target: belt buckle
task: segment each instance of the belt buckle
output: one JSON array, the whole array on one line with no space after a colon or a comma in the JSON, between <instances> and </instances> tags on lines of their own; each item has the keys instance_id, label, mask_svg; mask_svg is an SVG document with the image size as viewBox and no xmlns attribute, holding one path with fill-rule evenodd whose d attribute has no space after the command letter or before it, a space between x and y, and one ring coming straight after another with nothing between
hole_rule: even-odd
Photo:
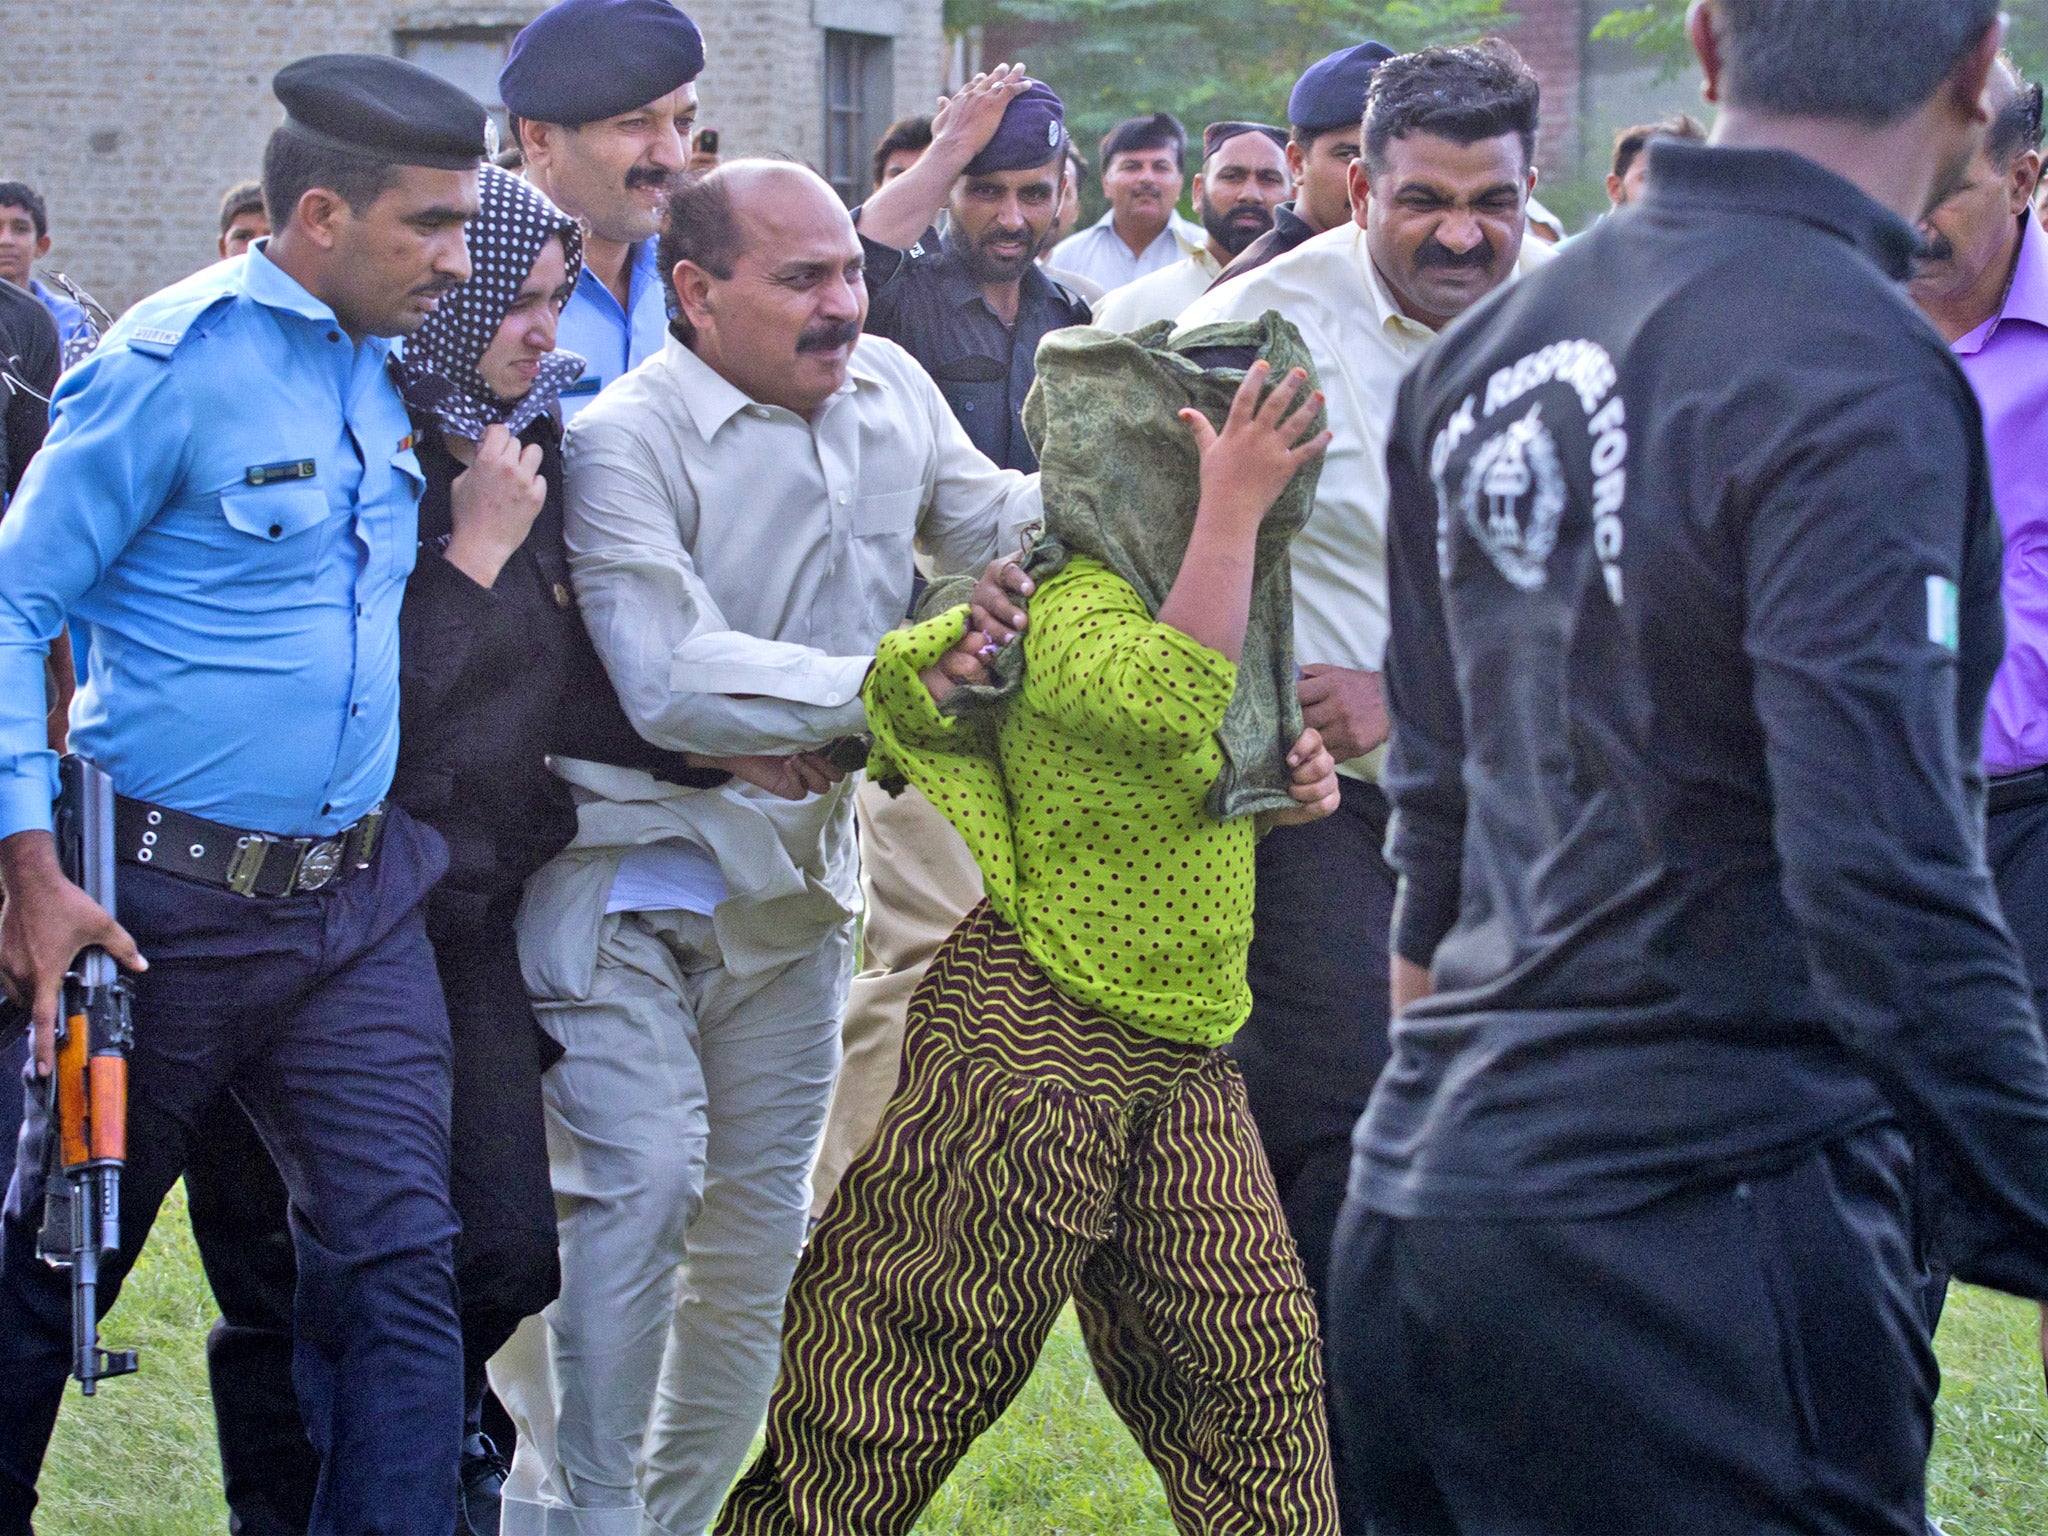
<instances>
[{"instance_id":1,"label":"belt buckle","mask_svg":"<svg viewBox=\"0 0 2048 1536\"><path fill-rule=\"evenodd\" d=\"M227 887L236 894L247 896L254 895L256 882L264 864L271 840L261 834L247 834L237 838L226 876Z\"/></svg>"},{"instance_id":2,"label":"belt buckle","mask_svg":"<svg viewBox=\"0 0 2048 1536\"><path fill-rule=\"evenodd\" d=\"M340 870L343 858L344 839L333 838L316 841L301 854L289 891L317 891L329 884Z\"/></svg>"}]
</instances>

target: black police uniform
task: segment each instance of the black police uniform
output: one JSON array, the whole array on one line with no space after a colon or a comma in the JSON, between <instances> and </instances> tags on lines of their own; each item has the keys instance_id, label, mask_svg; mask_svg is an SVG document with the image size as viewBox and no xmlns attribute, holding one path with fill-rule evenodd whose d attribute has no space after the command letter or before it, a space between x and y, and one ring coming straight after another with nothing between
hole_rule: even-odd
<instances>
[{"instance_id":1,"label":"black police uniform","mask_svg":"<svg viewBox=\"0 0 2048 1536\"><path fill-rule=\"evenodd\" d=\"M1019 305L1015 325L1005 324L933 229L908 251L902 251L862 237L871 297L866 329L900 344L931 374L973 444L998 466L1034 473L1039 466L1022 427L1021 409L1035 376L1035 350L1046 333L1062 327L1090 323L1092 313L1084 300L1031 263L1020 280Z\"/></svg>"},{"instance_id":2,"label":"black police uniform","mask_svg":"<svg viewBox=\"0 0 2048 1536\"><path fill-rule=\"evenodd\" d=\"M1925 1533L1923 1488L1936 1375L1920 1305L1915 1144L1959 1186L1958 1272L2048 1296L2048 1057L1984 861L1978 745L1985 695L2002 653L1999 540L1976 404L1956 363L1898 290L1917 242L1911 229L1846 182L1791 153L1656 144L1651 194L1455 325L1404 385L1390 447L1390 859L1402 877L1396 950L1433 968L1435 997L1406 1011L1364 1120L1333 1270L1333 1386L1352 1455L1347 1530Z\"/></svg>"},{"instance_id":3,"label":"black police uniform","mask_svg":"<svg viewBox=\"0 0 2048 1536\"><path fill-rule=\"evenodd\" d=\"M633 731L602 668L572 595L564 535L560 426L547 415L520 433L520 442L541 448L545 502L526 538L487 590L442 556L453 530L450 487L463 470L430 418L414 413L418 455L426 480L419 511L420 550L401 611L401 750L391 798L447 842L450 868L427 900L427 924L450 1016L453 1050L450 1193L463 1228L455 1252L471 1435L485 1387L484 1367L522 1321L554 1300L559 1284L554 1207L541 1114L541 1074L562 1052L537 1026L519 967L513 919L525 881L573 839L577 816L568 786L545 766L549 752L644 769L668 781L707 788L727 778L650 744ZM224 1097L209 1115L186 1174L195 1237L224 1316L207 1341L228 1503L246 1536L303 1532L319 1467L299 1422L290 1373L295 1276L282 1184L241 1109Z\"/></svg>"},{"instance_id":4,"label":"black police uniform","mask_svg":"<svg viewBox=\"0 0 2048 1536\"><path fill-rule=\"evenodd\" d=\"M58 333L49 312L30 292L0 279L0 415L4 415L0 437L0 506L13 494L30 459L40 447L48 426L48 399L55 389L62 363Z\"/></svg>"},{"instance_id":5,"label":"black police uniform","mask_svg":"<svg viewBox=\"0 0 2048 1536\"><path fill-rule=\"evenodd\" d=\"M1273 225L1227 265L1210 286L1213 288L1256 269L1296 248L1318 232L1294 212L1293 203L1276 208Z\"/></svg>"},{"instance_id":6,"label":"black police uniform","mask_svg":"<svg viewBox=\"0 0 2048 1536\"><path fill-rule=\"evenodd\" d=\"M49 310L24 289L0 279L0 509L16 489L31 457L40 447L48 427L47 399L55 389L60 370L60 341ZM28 1047L24 1028L27 1019L6 1000L0 998L0 1147L12 1148L23 1112L21 1073Z\"/></svg>"}]
</instances>

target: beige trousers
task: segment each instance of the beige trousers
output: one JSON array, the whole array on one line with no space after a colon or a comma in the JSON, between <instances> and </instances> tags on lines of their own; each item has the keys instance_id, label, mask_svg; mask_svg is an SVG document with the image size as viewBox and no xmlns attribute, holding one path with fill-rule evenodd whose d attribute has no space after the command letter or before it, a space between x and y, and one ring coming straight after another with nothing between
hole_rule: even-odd
<instances>
[{"instance_id":1,"label":"beige trousers","mask_svg":"<svg viewBox=\"0 0 2048 1536\"><path fill-rule=\"evenodd\" d=\"M562 1284L559 1299L526 1323L490 1364L491 1384L518 1427L518 1450L504 1496L503 1536L697 1536L710 1525L762 1419L777 1367L784 1296L805 1237L810 1192L807 1179L833 1081L851 957L851 924L775 971L743 978L725 970L710 918L681 911L607 916L588 997L535 999L539 1020L567 1053L543 1080L549 1153L559 1223Z\"/></svg>"},{"instance_id":2,"label":"beige trousers","mask_svg":"<svg viewBox=\"0 0 2048 1536\"><path fill-rule=\"evenodd\" d=\"M893 798L872 783L862 783L855 794L865 908L861 969L853 980L842 1028L842 1063L813 1177L813 1215L821 1217L847 1168L871 1141L899 1077L907 1003L940 946L983 895L983 879L960 834L914 787Z\"/></svg>"}]
</instances>

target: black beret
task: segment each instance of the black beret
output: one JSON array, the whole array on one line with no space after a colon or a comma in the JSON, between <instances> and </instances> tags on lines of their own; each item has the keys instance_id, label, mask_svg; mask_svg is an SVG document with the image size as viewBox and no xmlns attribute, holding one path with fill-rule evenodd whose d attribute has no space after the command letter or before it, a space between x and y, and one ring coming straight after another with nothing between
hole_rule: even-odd
<instances>
[{"instance_id":1,"label":"black beret","mask_svg":"<svg viewBox=\"0 0 2048 1536\"><path fill-rule=\"evenodd\" d=\"M1171 146L1178 160L1183 155L1186 139L1185 129L1171 113L1158 112L1145 116L1127 119L1115 125L1103 138L1099 146L1099 164L1104 171L1117 154Z\"/></svg>"},{"instance_id":2,"label":"black beret","mask_svg":"<svg viewBox=\"0 0 2048 1536\"><path fill-rule=\"evenodd\" d=\"M979 175L1040 167L1064 155L1068 141L1064 123L1064 106L1058 95L1041 81L1032 80L1025 91L1010 102L992 139L964 169L963 175Z\"/></svg>"},{"instance_id":3,"label":"black beret","mask_svg":"<svg viewBox=\"0 0 2048 1536\"><path fill-rule=\"evenodd\" d=\"M500 99L516 118L575 126L614 117L654 102L697 78L704 65L703 37L692 20L668 0L560 0L517 33L499 79Z\"/></svg>"},{"instance_id":4,"label":"black beret","mask_svg":"<svg viewBox=\"0 0 2048 1536\"><path fill-rule=\"evenodd\" d=\"M1230 141L1247 134L1261 135L1283 150L1287 147L1288 135L1284 130L1269 125L1247 121L1223 121L1208 125L1203 134L1203 155L1205 160L1216 153Z\"/></svg>"},{"instance_id":5,"label":"black beret","mask_svg":"<svg viewBox=\"0 0 2048 1536\"><path fill-rule=\"evenodd\" d=\"M288 113L282 130L314 144L394 163L445 169L474 169L486 152L486 111L481 104L454 85L417 66L387 55L329 54L298 59L277 72L271 88Z\"/></svg>"},{"instance_id":6,"label":"black beret","mask_svg":"<svg viewBox=\"0 0 2048 1536\"><path fill-rule=\"evenodd\" d=\"M1366 94L1373 73L1379 64L1395 56L1393 50L1377 42L1370 41L1330 54L1307 69L1298 79L1288 101L1288 120L1299 135L1314 135L1345 126L1357 127L1362 119Z\"/></svg>"}]
</instances>

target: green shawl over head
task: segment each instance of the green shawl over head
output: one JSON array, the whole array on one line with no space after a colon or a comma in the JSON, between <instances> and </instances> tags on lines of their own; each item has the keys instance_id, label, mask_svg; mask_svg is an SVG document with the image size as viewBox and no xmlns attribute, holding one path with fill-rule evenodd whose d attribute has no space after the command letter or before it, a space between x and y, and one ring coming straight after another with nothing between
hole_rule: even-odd
<instances>
[{"instance_id":1,"label":"green shawl over head","mask_svg":"<svg viewBox=\"0 0 2048 1536\"><path fill-rule=\"evenodd\" d=\"M1126 336L1091 327L1057 329L1042 340L1022 420L1040 459L1045 523L1021 561L1035 582L1056 574L1073 551L1098 560L1130 584L1155 617L1173 586L1188 544L1200 496L1199 458L1192 433L1177 412L1196 407L1220 430L1246 373L1239 367L1203 367L1219 348L1248 363L1247 350L1269 363L1276 382L1297 366L1310 373L1303 392L1316 387L1313 362L1295 327L1270 310L1256 322L1212 323L1175 336L1172 322L1159 322ZM1293 646L1293 602L1287 548L1311 512L1321 458L1297 473L1265 519L1257 538L1251 609L1234 692L1219 737L1225 763L1209 797L1209 811L1220 820L1293 805L1286 755L1303 730ZM948 715L985 711L1021 688L1025 651L1020 639L993 658L994 684L957 687L943 708ZM973 577L935 582L919 609L926 618L967 601Z\"/></svg>"}]
</instances>

